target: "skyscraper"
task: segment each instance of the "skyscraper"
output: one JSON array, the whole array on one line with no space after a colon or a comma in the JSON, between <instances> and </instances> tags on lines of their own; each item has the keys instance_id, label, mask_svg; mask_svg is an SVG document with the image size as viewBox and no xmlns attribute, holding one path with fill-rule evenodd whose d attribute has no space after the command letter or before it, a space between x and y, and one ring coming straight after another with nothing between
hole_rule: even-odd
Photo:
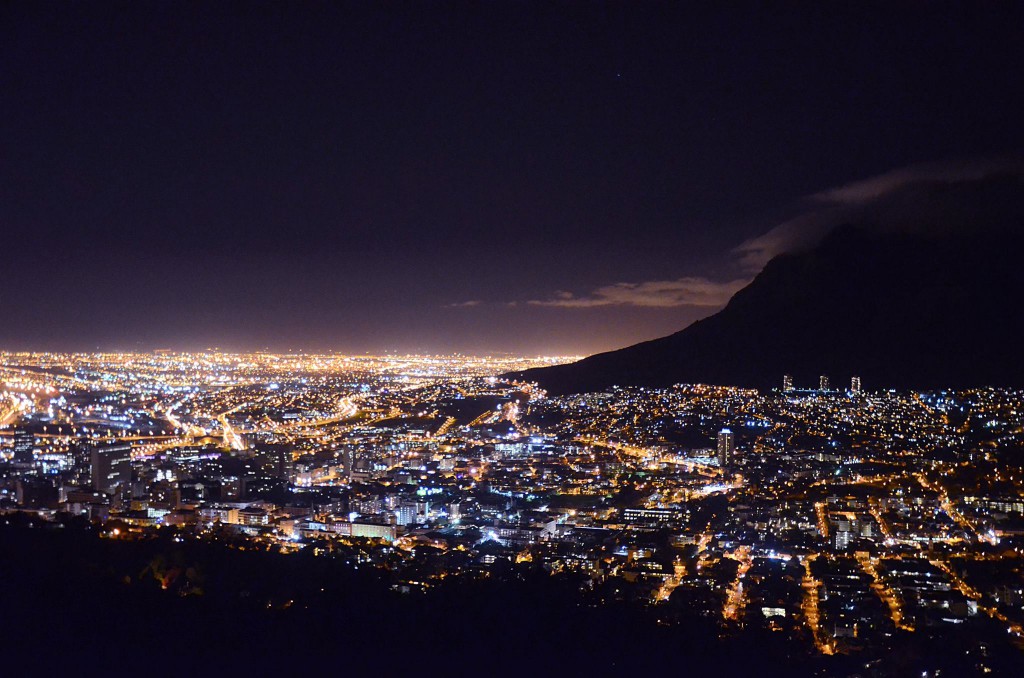
<instances>
[{"instance_id":1,"label":"skyscraper","mask_svg":"<svg viewBox=\"0 0 1024 678\"><path fill-rule=\"evenodd\" d=\"M853 376L851 380L851 392L856 393L860 393L862 388L861 385L861 380L859 376Z\"/></svg>"},{"instance_id":2,"label":"skyscraper","mask_svg":"<svg viewBox=\"0 0 1024 678\"><path fill-rule=\"evenodd\" d=\"M17 429L13 435L13 459L16 463L25 464L31 464L33 461L33 451L35 442L34 435L29 431L22 429Z\"/></svg>"},{"instance_id":3,"label":"skyscraper","mask_svg":"<svg viewBox=\"0 0 1024 678\"><path fill-rule=\"evenodd\" d=\"M717 442L717 448L719 464L723 468L732 462L735 444L733 432L729 428L724 428L718 433Z\"/></svg>"},{"instance_id":4,"label":"skyscraper","mask_svg":"<svg viewBox=\"0 0 1024 678\"><path fill-rule=\"evenodd\" d=\"M787 374L783 376L783 391L793 391L793 380L791 375Z\"/></svg>"},{"instance_id":5,"label":"skyscraper","mask_svg":"<svg viewBox=\"0 0 1024 678\"><path fill-rule=\"evenodd\" d=\"M131 445L127 443L99 446L94 446L91 451L92 484L94 489L102 492L111 493L120 485L126 484L131 478Z\"/></svg>"},{"instance_id":6,"label":"skyscraper","mask_svg":"<svg viewBox=\"0 0 1024 678\"><path fill-rule=\"evenodd\" d=\"M293 445L286 443L271 444L267 443L257 443L255 447L254 462L261 471L272 477L287 480L294 479Z\"/></svg>"},{"instance_id":7,"label":"skyscraper","mask_svg":"<svg viewBox=\"0 0 1024 678\"><path fill-rule=\"evenodd\" d=\"M830 387L830 383L828 375L821 375L819 379L819 390L823 391L827 391Z\"/></svg>"}]
</instances>

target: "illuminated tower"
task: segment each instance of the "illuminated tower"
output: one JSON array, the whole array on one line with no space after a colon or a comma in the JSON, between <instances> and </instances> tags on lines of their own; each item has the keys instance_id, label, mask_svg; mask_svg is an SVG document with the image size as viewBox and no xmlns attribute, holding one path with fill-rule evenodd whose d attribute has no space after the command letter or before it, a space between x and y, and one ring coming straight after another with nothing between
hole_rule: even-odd
<instances>
[{"instance_id":1,"label":"illuminated tower","mask_svg":"<svg viewBox=\"0 0 1024 678\"><path fill-rule=\"evenodd\" d=\"M14 462L22 464L31 464L33 461L33 452L35 440L34 435L29 431L22 429L17 429L13 435L13 440Z\"/></svg>"},{"instance_id":2,"label":"illuminated tower","mask_svg":"<svg viewBox=\"0 0 1024 678\"><path fill-rule=\"evenodd\" d=\"M125 486L131 480L131 446L128 442L103 446L97 445L91 448L92 485L95 490L107 493L112 493L119 487Z\"/></svg>"},{"instance_id":3,"label":"illuminated tower","mask_svg":"<svg viewBox=\"0 0 1024 678\"><path fill-rule=\"evenodd\" d=\"M735 441L733 432L729 428L724 428L718 433L717 440L717 450L719 463L720 467L726 467L732 461L733 457Z\"/></svg>"},{"instance_id":4,"label":"illuminated tower","mask_svg":"<svg viewBox=\"0 0 1024 678\"><path fill-rule=\"evenodd\" d=\"M823 391L827 391L830 387L830 383L828 375L821 375L819 379L819 390Z\"/></svg>"},{"instance_id":5,"label":"illuminated tower","mask_svg":"<svg viewBox=\"0 0 1024 678\"><path fill-rule=\"evenodd\" d=\"M783 376L783 391L793 391L793 381L792 376L787 374Z\"/></svg>"},{"instance_id":6,"label":"illuminated tower","mask_svg":"<svg viewBox=\"0 0 1024 678\"><path fill-rule=\"evenodd\" d=\"M856 393L860 393L862 389L860 376L853 376L851 380L851 392Z\"/></svg>"}]
</instances>

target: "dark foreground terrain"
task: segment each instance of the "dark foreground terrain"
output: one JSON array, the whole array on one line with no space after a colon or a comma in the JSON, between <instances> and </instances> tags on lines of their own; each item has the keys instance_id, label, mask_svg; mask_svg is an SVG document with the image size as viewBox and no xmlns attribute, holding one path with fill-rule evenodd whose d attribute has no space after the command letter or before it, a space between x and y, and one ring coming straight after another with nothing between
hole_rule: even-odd
<instances>
[{"instance_id":1,"label":"dark foreground terrain","mask_svg":"<svg viewBox=\"0 0 1024 678\"><path fill-rule=\"evenodd\" d=\"M575 675L758 675L921 675L922 669L956 676L977 674L976 644L963 637L955 643L924 636L902 639L898 651L875 657L822 657L807 643L781 640L781 634L753 630L719 638L717 627L680 599L656 607L618 601L597 589L581 590L577 576L551 576L526 564L494 569L487 576L450 577L425 593L397 593L384 570L351 565L335 555L316 555L312 547L291 555L239 549L225 544L185 540L170 530L132 541L101 537L97 527L69 519L62 528L12 513L0 519L0 635L4 640L3 663L41 675L79 671L145 675L290 674L311 670L332 672L375 671L383 675L552 674L570 671ZM986 647L986 663L1000 675L1012 675L1022 658L1015 650Z\"/></svg>"}]
</instances>

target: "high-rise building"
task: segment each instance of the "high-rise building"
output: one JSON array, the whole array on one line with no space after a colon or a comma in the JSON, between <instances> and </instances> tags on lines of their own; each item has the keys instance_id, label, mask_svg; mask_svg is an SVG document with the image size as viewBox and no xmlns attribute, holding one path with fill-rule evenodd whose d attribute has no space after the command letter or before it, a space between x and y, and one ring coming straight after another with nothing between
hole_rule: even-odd
<instances>
[{"instance_id":1,"label":"high-rise building","mask_svg":"<svg viewBox=\"0 0 1024 678\"><path fill-rule=\"evenodd\" d=\"M830 389L830 381L828 375L821 375L819 379L819 390L826 391Z\"/></svg>"},{"instance_id":2,"label":"high-rise building","mask_svg":"<svg viewBox=\"0 0 1024 678\"><path fill-rule=\"evenodd\" d=\"M415 522L417 517L417 507L415 503L409 502L403 502L395 512L397 525L403 526L411 524Z\"/></svg>"},{"instance_id":3,"label":"high-rise building","mask_svg":"<svg viewBox=\"0 0 1024 678\"><path fill-rule=\"evenodd\" d=\"M34 435L29 431L22 429L17 429L13 435L13 459L16 463L29 464L33 463L33 451L35 443Z\"/></svg>"},{"instance_id":4,"label":"high-rise building","mask_svg":"<svg viewBox=\"0 0 1024 678\"><path fill-rule=\"evenodd\" d=\"M783 390L788 392L793 390L793 381L792 376L787 374L783 376Z\"/></svg>"},{"instance_id":5,"label":"high-rise building","mask_svg":"<svg viewBox=\"0 0 1024 678\"><path fill-rule=\"evenodd\" d=\"M729 428L724 428L718 433L717 442L717 448L719 464L723 468L730 464L733 458L734 448L735 444L733 432Z\"/></svg>"},{"instance_id":6,"label":"high-rise building","mask_svg":"<svg viewBox=\"0 0 1024 678\"><path fill-rule=\"evenodd\" d=\"M856 393L860 393L862 389L861 384L861 380L859 376L853 376L851 380L851 392Z\"/></svg>"},{"instance_id":7,"label":"high-rise building","mask_svg":"<svg viewBox=\"0 0 1024 678\"><path fill-rule=\"evenodd\" d=\"M271 477L286 480L293 480L295 473L293 454L293 445L286 443L271 444L265 443L258 443L255 447L255 453L253 459L257 467L264 473Z\"/></svg>"},{"instance_id":8,"label":"high-rise building","mask_svg":"<svg viewBox=\"0 0 1024 678\"><path fill-rule=\"evenodd\" d=\"M93 488L101 492L111 493L119 486L127 484L131 478L131 446L128 442L109 445L98 445L93 447L91 451L91 460L92 482Z\"/></svg>"},{"instance_id":9,"label":"high-rise building","mask_svg":"<svg viewBox=\"0 0 1024 678\"><path fill-rule=\"evenodd\" d=\"M874 534L870 520L863 520L861 516L850 513L843 513L832 517L829 521L829 527L831 535L831 544L834 550L846 550L852 542L859 538L872 538Z\"/></svg>"}]
</instances>

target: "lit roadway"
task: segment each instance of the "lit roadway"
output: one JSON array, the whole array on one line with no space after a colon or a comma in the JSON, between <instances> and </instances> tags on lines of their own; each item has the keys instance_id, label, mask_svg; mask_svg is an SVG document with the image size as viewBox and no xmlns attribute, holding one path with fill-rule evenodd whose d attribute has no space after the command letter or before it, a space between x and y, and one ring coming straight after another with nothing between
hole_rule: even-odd
<instances>
[{"instance_id":1,"label":"lit roadway","mask_svg":"<svg viewBox=\"0 0 1024 678\"><path fill-rule=\"evenodd\" d=\"M181 421L172 412L183 403L179 402L163 410L154 409L154 415L159 414L175 428L186 432L179 435L162 435L106 436L92 438L97 441L135 442L142 443L136 451L141 454L150 455L192 443L198 438L208 436L209 432L204 428L195 424L189 424ZM278 432L300 428L312 428L340 422L355 417L360 412L353 398L342 398L338 403L338 408L335 414L318 420L293 422L285 424L271 424L266 430ZM262 429L237 429L228 420L228 415L246 406L244 403L213 418L220 423L222 430L222 439L225 445L235 450L245 450L245 443L242 434L257 432ZM51 437L62 437L57 434Z\"/></svg>"},{"instance_id":2,"label":"lit roadway","mask_svg":"<svg viewBox=\"0 0 1024 678\"><path fill-rule=\"evenodd\" d=\"M470 427L492 423L498 420L500 416L500 410L488 410L483 413L471 421L468 425Z\"/></svg>"},{"instance_id":3,"label":"lit roadway","mask_svg":"<svg viewBox=\"0 0 1024 678\"><path fill-rule=\"evenodd\" d=\"M829 531L827 515L824 502L817 502L814 506L816 515L817 527L822 537L827 539L829 535Z\"/></svg>"},{"instance_id":4,"label":"lit roadway","mask_svg":"<svg viewBox=\"0 0 1024 678\"><path fill-rule=\"evenodd\" d=\"M650 450L643 448L627 445L593 437L581 437L576 439L577 442L605 447L642 459L651 459L663 463L686 467L689 471L712 477L722 476L722 470L718 467L680 458L675 455L663 455L659 456Z\"/></svg>"},{"instance_id":5,"label":"lit roadway","mask_svg":"<svg viewBox=\"0 0 1024 678\"><path fill-rule=\"evenodd\" d=\"M267 428L274 432L278 432L290 430L316 428L342 422L357 417L360 411L354 398L350 397L340 398L337 404L336 412L328 417L306 421L301 420L285 423L274 423ZM246 433L256 432L260 429L250 429L241 432Z\"/></svg>"},{"instance_id":6,"label":"lit roadway","mask_svg":"<svg viewBox=\"0 0 1024 678\"><path fill-rule=\"evenodd\" d=\"M353 397L346 397L339 399L335 413L327 417L308 421L298 421L281 424L274 424L267 429L274 432L290 431L300 429L311 429L345 421L353 418L359 414L359 409ZM236 450L243 450L247 447L241 435L262 430L257 428L247 429L238 429L232 426L228 420L227 416L249 405L251 403L244 403L215 417L222 427L224 444Z\"/></svg>"},{"instance_id":7,"label":"lit roadway","mask_svg":"<svg viewBox=\"0 0 1024 678\"><path fill-rule=\"evenodd\" d=\"M435 437L441 437L445 435L457 421L454 417L448 417L446 420L438 430L435 435Z\"/></svg>"},{"instance_id":8,"label":"lit roadway","mask_svg":"<svg viewBox=\"0 0 1024 678\"><path fill-rule=\"evenodd\" d=\"M742 613L746 603L746 597L742 581L752 564L752 559L750 555L750 546L739 546L735 551L725 554L725 557L736 560L739 564L735 579L730 586L727 595L726 601L723 608L723 617L727 620L739 622L742 618Z\"/></svg>"},{"instance_id":9,"label":"lit roadway","mask_svg":"<svg viewBox=\"0 0 1024 678\"><path fill-rule=\"evenodd\" d=\"M182 405L185 401L178 401L178 402L168 406L163 414L163 418L177 430L181 430L190 436L203 436L207 435L207 431L203 428L194 424L185 424L178 419L174 414L174 410ZM154 407L154 416L159 417L158 410Z\"/></svg>"},{"instance_id":10,"label":"lit roadway","mask_svg":"<svg viewBox=\"0 0 1024 678\"><path fill-rule=\"evenodd\" d=\"M248 404L244 403L220 414L215 418L220 422L223 432L223 441L225 445L237 450L245 450L245 443L241 436L231 425L227 418L227 414L232 414Z\"/></svg>"},{"instance_id":11,"label":"lit roadway","mask_svg":"<svg viewBox=\"0 0 1024 678\"><path fill-rule=\"evenodd\" d=\"M883 602L888 606L893 623L898 628L909 631L914 631L914 627L910 624L903 621L904 615L901 602L897 594L886 583L877 571L876 560L871 558L867 553L858 552L855 556L862 569L872 578L871 587Z\"/></svg>"},{"instance_id":12,"label":"lit roadway","mask_svg":"<svg viewBox=\"0 0 1024 678\"><path fill-rule=\"evenodd\" d=\"M674 562L673 569L673 574L666 578L661 586L654 593L653 597L656 602L660 602L668 600L673 590L678 587L681 582L683 577L688 573L685 564L682 560L677 558Z\"/></svg>"},{"instance_id":13,"label":"lit roadway","mask_svg":"<svg viewBox=\"0 0 1024 678\"><path fill-rule=\"evenodd\" d=\"M5 397L9 397L12 401L5 409L0 409L0 428L13 424L24 414L39 406L40 393L43 389L27 386L21 386L10 383L6 384L10 389Z\"/></svg>"},{"instance_id":14,"label":"lit roadway","mask_svg":"<svg viewBox=\"0 0 1024 678\"><path fill-rule=\"evenodd\" d=\"M815 646L824 654L830 655L834 653L834 648L831 643L824 638L821 626L818 590L822 584L814 578L811 571L811 564L818 554L813 554L801 559L805 572L801 586L804 593L802 607L804 617L811 631Z\"/></svg>"},{"instance_id":15,"label":"lit roadway","mask_svg":"<svg viewBox=\"0 0 1024 678\"><path fill-rule=\"evenodd\" d=\"M985 606L980 603L982 594L962 579L948 563L940 560L930 560L929 562L947 574L955 588L968 598L978 602L978 608L993 618L1007 625L1008 632L1015 637L1015 642L1019 647L1024 643L1021 639L1024 634L1024 627L1008 618L996 607Z\"/></svg>"},{"instance_id":16,"label":"lit roadway","mask_svg":"<svg viewBox=\"0 0 1024 678\"><path fill-rule=\"evenodd\" d=\"M345 397L338 401L336 412L331 416L320 419L307 422L296 422L287 426L297 427L301 426L312 427L319 427L341 422L356 417L360 411L356 402L352 397Z\"/></svg>"},{"instance_id":17,"label":"lit roadway","mask_svg":"<svg viewBox=\"0 0 1024 678\"><path fill-rule=\"evenodd\" d=\"M5 427L15 423L25 409L27 409L27 404L22 401L16 401L7 409L0 412L0 427Z\"/></svg>"},{"instance_id":18,"label":"lit roadway","mask_svg":"<svg viewBox=\"0 0 1024 678\"><path fill-rule=\"evenodd\" d=\"M934 491L938 493L941 507L946 514L958 525L966 531L974 533L979 541L984 541L994 546L998 544L999 540L996 536L982 533L977 527L968 520L955 508L946 491L938 482L932 482L927 480L921 472L914 475L922 487L928 490Z\"/></svg>"},{"instance_id":19,"label":"lit roadway","mask_svg":"<svg viewBox=\"0 0 1024 678\"><path fill-rule=\"evenodd\" d=\"M882 514L877 497L871 496L869 499L870 513L878 525L884 537L888 540L895 540L894 533Z\"/></svg>"}]
</instances>

